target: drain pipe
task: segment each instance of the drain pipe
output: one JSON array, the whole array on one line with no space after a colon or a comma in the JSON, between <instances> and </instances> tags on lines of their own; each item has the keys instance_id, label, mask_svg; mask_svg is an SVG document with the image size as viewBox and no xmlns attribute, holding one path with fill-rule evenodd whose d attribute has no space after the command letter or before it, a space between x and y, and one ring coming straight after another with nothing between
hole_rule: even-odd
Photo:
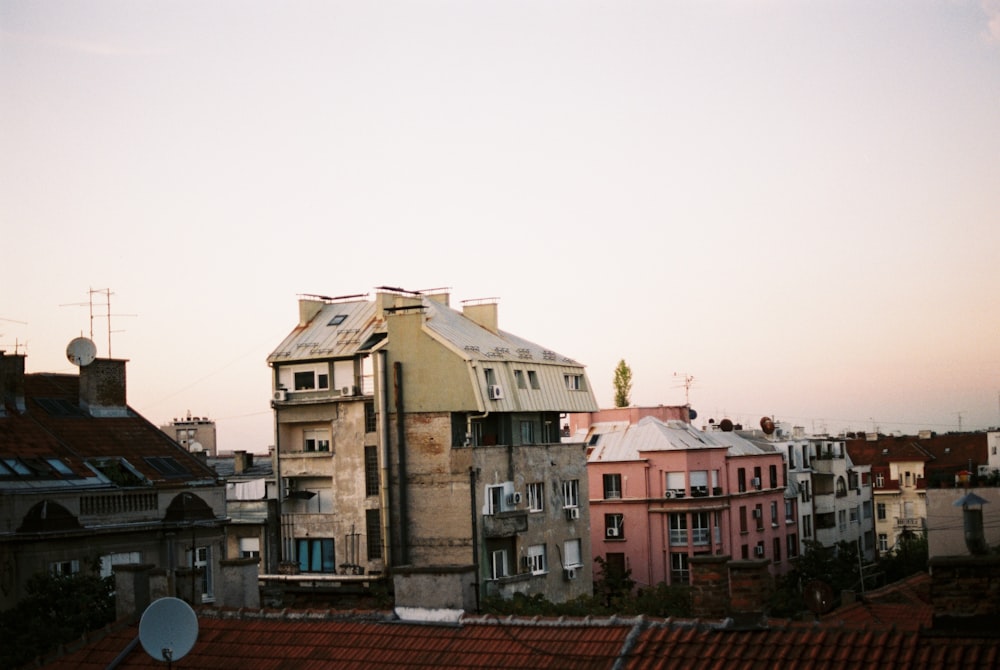
<instances>
[{"instance_id":1,"label":"drain pipe","mask_svg":"<svg viewBox=\"0 0 1000 670\"><path fill-rule=\"evenodd\" d=\"M386 351L378 351L376 355L376 372L379 382L379 390L376 409L378 420L378 431L381 448L380 459L381 464L380 473L380 499L383 553L383 563L385 571L389 572L394 564L392 553L392 545L390 535L391 526L390 522L391 506L390 471L390 439L388 415L388 374L386 368Z\"/></svg>"},{"instance_id":2,"label":"drain pipe","mask_svg":"<svg viewBox=\"0 0 1000 670\"><path fill-rule=\"evenodd\" d=\"M394 382L396 397L396 411L399 482L399 504L400 534L401 543L399 560L401 564L405 565L409 563L408 524L408 493L405 431L402 371L402 364L398 361L393 364Z\"/></svg>"}]
</instances>

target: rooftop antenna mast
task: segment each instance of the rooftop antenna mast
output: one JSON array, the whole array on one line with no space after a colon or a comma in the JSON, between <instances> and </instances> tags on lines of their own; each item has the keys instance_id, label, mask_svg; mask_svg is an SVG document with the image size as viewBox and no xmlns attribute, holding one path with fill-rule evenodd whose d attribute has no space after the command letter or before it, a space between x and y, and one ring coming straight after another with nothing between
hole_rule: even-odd
<instances>
[{"instance_id":1,"label":"rooftop antenna mast","mask_svg":"<svg viewBox=\"0 0 1000 670\"><path fill-rule=\"evenodd\" d=\"M112 358L111 336L113 332L124 332L112 330L112 317L137 316L136 314L112 314L111 309L111 296L115 294L109 288L99 289L90 288L88 291L88 303L72 303L61 305L62 306L74 305L79 306L88 306L89 310L89 323L90 327L89 334L91 340L94 340L94 318L105 318L107 321L107 354L108 358ZM95 295L103 296L103 301L96 303L96 308L103 309L103 313L95 314Z\"/></svg>"},{"instance_id":2,"label":"rooftop antenna mast","mask_svg":"<svg viewBox=\"0 0 1000 670\"><path fill-rule=\"evenodd\" d=\"M690 400L689 396L691 387L694 381L694 376L687 373L679 373L675 372L673 376L678 378L679 376L683 378L683 385L685 389L685 405L690 406Z\"/></svg>"},{"instance_id":3,"label":"rooftop antenna mast","mask_svg":"<svg viewBox=\"0 0 1000 670\"><path fill-rule=\"evenodd\" d=\"M0 317L0 322L5 322L18 324L23 325L28 325L27 322L22 321L8 318ZM16 356L22 344L19 339L15 339L14 348L14 352ZM8 345L0 345L0 351L5 346L10 346ZM26 341L22 345L26 347L27 342ZM0 333L0 337L2 337L4 333Z\"/></svg>"}]
</instances>

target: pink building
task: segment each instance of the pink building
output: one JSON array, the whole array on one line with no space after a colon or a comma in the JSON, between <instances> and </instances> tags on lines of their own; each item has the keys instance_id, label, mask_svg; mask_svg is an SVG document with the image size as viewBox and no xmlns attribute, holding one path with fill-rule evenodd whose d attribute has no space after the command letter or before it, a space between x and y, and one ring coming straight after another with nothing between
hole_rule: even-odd
<instances>
[{"instance_id":1,"label":"pink building","mask_svg":"<svg viewBox=\"0 0 1000 670\"><path fill-rule=\"evenodd\" d=\"M798 550L794 496L787 499L781 453L753 443L730 431L699 431L683 420L663 420L648 415L637 422L617 421L591 423L587 434L592 546L594 556L602 556L610 566L628 569L639 588L665 582L670 584L689 583L689 558L699 555L728 555L735 559L768 560L772 574L783 574Z\"/></svg>"}]
</instances>

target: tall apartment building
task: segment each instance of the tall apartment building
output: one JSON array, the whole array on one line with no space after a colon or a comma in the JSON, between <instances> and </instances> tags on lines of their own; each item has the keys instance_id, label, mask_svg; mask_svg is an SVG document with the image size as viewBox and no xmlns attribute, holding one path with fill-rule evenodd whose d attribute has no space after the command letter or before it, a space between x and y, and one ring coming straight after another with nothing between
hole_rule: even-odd
<instances>
[{"instance_id":1,"label":"tall apartment building","mask_svg":"<svg viewBox=\"0 0 1000 670\"><path fill-rule=\"evenodd\" d=\"M411 582L396 580L397 600L470 608L470 596L540 593L557 602L590 592L591 577L585 445L560 440L560 417L567 412L590 411L597 408L582 364L499 328L496 300L467 301L460 312L451 308L448 293L422 293L382 287L372 301L362 294L344 297L304 296L299 299L299 322L268 358L273 374L277 477L280 484L283 559L304 573L419 575L454 575L447 588L409 590Z\"/></svg>"},{"instance_id":2,"label":"tall apartment building","mask_svg":"<svg viewBox=\"0 0 1000 670\"><path fill-rule=\"evenodd\" d=\"M189 410L186 417L175 418L168 424L161 426L162 430L190 452L201 454L207 458L214 458L218 457L215 422L207 417L192 416Z\"/></svg>"}]
</instances>

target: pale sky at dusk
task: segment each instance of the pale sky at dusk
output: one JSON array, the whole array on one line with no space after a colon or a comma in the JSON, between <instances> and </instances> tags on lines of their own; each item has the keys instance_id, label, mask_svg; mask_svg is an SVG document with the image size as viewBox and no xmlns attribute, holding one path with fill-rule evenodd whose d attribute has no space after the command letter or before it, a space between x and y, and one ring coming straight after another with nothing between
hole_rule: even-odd
<instances>
[{"instance_id":1,"label":"pale sky at dusk","mask_svg":"<svg viewBox=\"0 0 1000 670\"><path fill-rule=\"evenodd\" d=\"M584 363L600 406L612 406L614 365L623 357L634 370L633 404L682 404L681 372L694 376L690 402L703 420L728 417L754 426L764 414L814 430L948 431L1000 425L1000 0L802 0L277 2L236 1L0 2L0 345L9 353L26 342L28 372L75 372L65 357L66 344L89 328L88 289L112 289L112 355L128 359L129 404L158 425L189 411L218 421L219 449L263 450L273 442L267 355L297 323L297 294L369 294L375 286L451 287L453 301L497 296L502 328ZM93 323L100 356L107 356L107 323Z\"/></svg>"}]
</instances>

